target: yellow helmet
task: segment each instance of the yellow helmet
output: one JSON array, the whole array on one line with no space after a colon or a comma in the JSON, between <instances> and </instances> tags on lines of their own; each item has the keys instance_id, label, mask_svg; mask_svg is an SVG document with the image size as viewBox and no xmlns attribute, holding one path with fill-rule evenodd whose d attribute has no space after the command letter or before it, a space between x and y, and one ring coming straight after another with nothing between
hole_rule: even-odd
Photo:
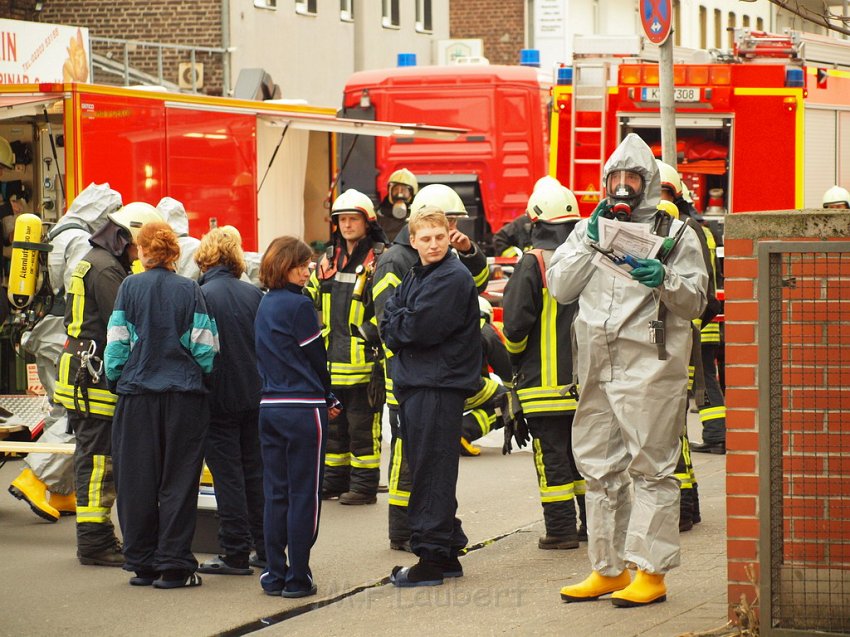
<instances>
[{"instance_id":1,"label":"yellow helmet","mask_svg":"<svg viewBox=\"0 0 850 637\"><path fill-rule=\"evenodd\" d=\"M833 207L837 204L844 204L850 209L850 193L845 188L835 185L827 190L823 197L823 202L822 204L824 208Z\"/></svg>"},{"instance_id":2,"label":"yellow helmet","mask_svg":"<svg viewBox=\"0 0 850 637\"><path fill-rule=\"evenodd\" d=\"M377 218L373 202L367 195L355 189L348 189L336 198L332 206L331 214L334 215L345 213L359 213L363 214L368 222L376 222Z\"/></svg>"},{"instance_id":3,"label":"yellow helmet","mask_svg":"<svg viewBox=\"0 0 850 637\"><path fill-rule=\"evenodd\" d=\"M388 189L391 189L392 185L397 184L408 186L411 190L411 197L416 195L418 191L418 181L412 172L405 168L401 168L393 172L388 179Z\"/></svg>"},{"instance_id":4,"label":"yellow helmet","mask_svg":"<svg viewBox=\"0 0 850 637\"><path fill-rule=\"evenodd\" d=\"M0 165L9 169L13 169L15 165L15 156L10 144L7 139L0 137Z\"/></svg>"},{"instance_id":5,"label":"yellow helmet","mask_svg":"<svg viewBox=\"0 0 850 637\"><path fill-rule=\"evenodd\" d=\"M411 211L415 212L425 206L433 206L443 211L447 216L464 217L468 217L465 207L459 195L451 188L443 184L430 184L421 189L417 194L411 205Z\"/></svg>"},{"instance_id":6,"label":"yellow helmet","mask_svg":"<svg viewBox=\"0 0 850 637\"><path fill-rule=\"evenodd\" d=\"M672 166L660 160L656 159L660 174L661 188L667 188L673 191L674 196L678 197L682 192L682 182L681 177L676 169Z\"/></svg>"},{"instance_id":7,"label":"yellow helmet","mask_svg":"<svg viewBox=\"0 0 850 637\"><path fill-rule=\"evenodd\" d=\"M163 219L155 207L145 202L131 202L114 212L107 215L112 222L120 226L126 230L131 234L132 240L135 243L141 228L144 224L156 221L163 221Z\"/></svg>"},{"instance_id":8,"label":"yellow helmet","mask_svg":"<svg viewBox=\"0 0 850 637\"><path fill-rule=\"evenodd\" d=\"M663 200L657 205L657 209L663 211L667 212L672 218L677 219L679 218L679 208L672 202Z\"/></svg>"},{"instance_id":9,"label":"yellow helmet","mask_svg":"<svg viewBox=\"0 0 850 637\"><path fill-rule=\"evenodd\" d=\"M552 181L540 184L534 191L528 201L526 212L533 222L557 223L565 223L571 221L578 221L580 217L577 200L572 192L561 185L556 179Z\"/></svg>"}]
</instances>

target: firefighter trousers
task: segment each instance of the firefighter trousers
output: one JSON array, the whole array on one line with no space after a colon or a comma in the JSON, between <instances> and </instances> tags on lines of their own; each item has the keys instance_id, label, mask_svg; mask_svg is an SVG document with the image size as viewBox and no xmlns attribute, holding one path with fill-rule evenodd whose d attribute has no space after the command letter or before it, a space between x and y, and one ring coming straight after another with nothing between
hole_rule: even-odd
<instances>
[{"instance_id":1,"label":"firefighter trousers","mask_svg":"<svg viewBox=\"0 0 850 637\"><path fill-rule=\"evenodd\" d=\"M683 426L682 435L680 436L681 450L674 474L680 485L680 530L689 530L692 525L701 521L699 504L698 487L690 451L687 429L687 410L684 415L685 422Z\"/></svg>"},{"instance_id":2,"label":"firefighter trousers","mask_svg":"<svg viewBox=\"0 0 850 637\"><path fill-rule=\"evenodd\" d=\"M572 451L571 437L573 418L572 411L557 415L527 417L528 428L533 439L532 443L540 497L543 509L546 535L552 537L575 539L577 535L575 489L575 482L580 479Z\"/></svg>"},{"instance_id":3,"label":"firefighter trousers","mask_svg":"<svg viewBox=\"0 0 850 637\"><path fill-rule=\"evenodd\" d=\"M231 414L220 414L211 417L205 448L205 458L213 477L219 524L219 544L224 555L247 559L252 549L256 548L260 556L265 555L263 528L263 470L258 430L259 411L255 409Z\"/></svg>"},{"instance_id":4,"label":"firefighter trousers","mask_svg":"<svg viewBox=\"0 0 850 637\"><path fill-rule=\"evenodd\" d=\"M89 556L114 547L118 544L111 518L111 510L116 498L116 487L113 475L111 432L112 425L110 420L98 417L84 416L74 411L69 411L67 417L76 437L76 443L73 459L77 500L76 513L77 547L80 556Z\"/></svg>"},{"instance_id":5,"label":"firefighter trousers","mask_svg":"<svg viewBox=\"0 0 850 637\"><path fill-rule=\"evenodd\" d=\"M457 507L456 492L459 458L458 449L465 396L463 391L426 388L410 390L400 400L400 421L404 451L409 463L413 487L411 491L408 512L411 531L411 548L416 555L425 560L438 561L457 556L466 545L468 540L456 515Z\"/></svg>"},{"instance_id":6,"label":"firefighter trousers","mask_svg":"<svg viewBox=\"0 0 850 637\"><path fill-rule=\"evenodd\" d=\"M410 540L410 528L408 516L408 508L412 484L407 458L404 453L399 421L399 407L392 405L388 405L390 430L392 435L390 449L388 491L388 525L390 542L401 544Z\"/></svg>"},{"instance_id":7,"label":"firefighter trousers","mask_svg":"<svg viewBox=\"0 0 850 637\"><path fill-rule=\"evenodd\" d=\"M313 584L309 564L310 553L318 534L321 503L321 488L327 426L327 408L313 406L275 405L261 407L259 428L264 470L263 478L265 501L264 519L267 565L267 571L261 578L261 585L266 591L273 592L283 590L309 590Z\"/></svg>"},{"instance_id":8,"label":"firefighter trousers","mask_svg":"<svg viewBox=\"0 0 850 637\"><path fill-rule=\"evenodd\" d=\"M366 384L353 386L333 386L333 392L343 405L343 409L339 416L328 423L327 448L323 489L325 495L337 495L350 490L369 495L376 495L378 486L380 469L381 423L383 404L373 408L369 403Z\"/></svg>"},{"instance_id":9,"label":"firefighter trousers","mask_svg":"<svg viewBox=\"0 0 850 637\"><path fill-rule=\"evenodd\" d=\"M191 549L196 523L198 487L209 420L209 407L206 395L181 392L166 392L153 394L119 395L113 425L113 452L117 491L122 495L118 498L117 509L124 540L125 569L138 572L171 570L194 572L198 565Z\"/></svg>"},{"instance_id":10,"label":"firefighter trousers","mask_svg":"<svg viewBox=\"0 0 850 637\"><path fill-rule=\"evenodd\" d=\"M707 402L703 405L698 405L702 427L702 437L705 444L716 445L726 442L726 410L724 396L718 378L716 361L719 347L719 343L702 343L702 360L704 371Z\"/></svg>"}]
</instances>

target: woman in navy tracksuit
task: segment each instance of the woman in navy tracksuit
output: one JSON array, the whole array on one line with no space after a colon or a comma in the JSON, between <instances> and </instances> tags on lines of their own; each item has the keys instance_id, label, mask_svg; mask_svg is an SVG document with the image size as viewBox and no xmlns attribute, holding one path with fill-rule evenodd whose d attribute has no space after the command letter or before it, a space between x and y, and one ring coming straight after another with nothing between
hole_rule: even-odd
<instances>
[{"instance_id":1,"label":"woman in navy tracksuit","mask_svg":"<svg viewBox=\"0 0 850 637\"><path fill-rule=\"evenodd\" d=\"M310 275L309 267L312 251L305 243L293 237L279 237L272 242L263 257L260 269L260 281L269 291L260 304L255 323L255 338L258 369L262 380L259 427L264 470L265 513L264 522L267 568L261 577L261 585L266 594L292 598L313 595L317 591L309 566L310 552L318 533L328 412L335 416L340 406L332 394L325 349L316 313L310 299L301 292Z\"/></svg>"}]
</instances>

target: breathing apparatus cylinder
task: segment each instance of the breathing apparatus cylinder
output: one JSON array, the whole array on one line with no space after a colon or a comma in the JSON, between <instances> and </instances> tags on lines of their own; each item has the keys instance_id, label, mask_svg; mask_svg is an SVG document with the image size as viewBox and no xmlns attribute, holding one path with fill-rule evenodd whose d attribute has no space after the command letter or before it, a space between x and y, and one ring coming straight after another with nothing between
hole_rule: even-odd
<instances>
[{"instance_id":1,"label":"breathing apparatus cylinder","mask_svg":"<svg viewBox=\"0 0 850 637\"><path fill-rule=\"evenodd\" d=\"M20 214L16 221L13 238L9 281L8 286L8 299L14 308L21 309L32 303L38 289L39 271L39 252L49 252L53 246L41 242L42 236L42 220L36 215L30 213Z\"/></svg>"}]
</instances>

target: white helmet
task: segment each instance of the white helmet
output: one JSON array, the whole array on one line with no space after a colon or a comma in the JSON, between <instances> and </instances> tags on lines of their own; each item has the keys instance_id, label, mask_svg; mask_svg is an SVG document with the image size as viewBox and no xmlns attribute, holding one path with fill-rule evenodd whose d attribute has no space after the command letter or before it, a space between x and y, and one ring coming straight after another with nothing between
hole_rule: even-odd
<instances>
[{"instance_id":1,"label":"white helmet","mask_svg":"<svg viewBox=\"0 0 850 637\"><path fill-rule=\"evenodd\" d=\"M540 187L547 184L552 184L561 185L559 181L556 178L549 175L546 175L537 180L533 188L533 191L537 190Z\"/></svg>"},{"instance_id":2,"label":"white helmet","mask_svg":"<svg viewBox=\"0 0 850 637\"><path fill-rule=\"evenodd\" d=\"M155 207L145 202L132 202L125 205L118 210L107 215L111 221L128 231L131 235L133 243L136 242L139 232L142 226L147 223L163 220Z\"/></svg>"},{"instance_id":3,"label":"white helmet","mask_svg":"<svg viewBox=\"0 0 850 637\"><path fill-rule=\"evenodd\" d=\"M577 200L571 191L556 181L542 184L533 192L528 201L526 212L533 222L541 222L557 224L573 221L578 221L580 217Z\"/></svg>"},{"instance_id":4,"label":"white helmet","mask_svg":"<svg viewBox=\"0 0 850 637\"><path fill-rule=\"evenodd\" d=\"M433 206L443 211L447 216L462 217L468 217L465 207L459 195L451 188L443 184L431 184L422 188L415 197L411 206L412 213L426 206Z\"/></svg>"},{"instance_id":5,"label":"white helmet","mask_svg":"<svg viewBox=\"0 0 850 637\"><path fill-rule=\"evenodd\" d=\"M683 184L681 177L676 168L660 160L656 159L660 174L661 189L667 188L673 191L674 198L682 194Z\"/></svg>"},{"instance_id":6,"label":"white helmet","mask_svg":"<svg viewBox=\"0 0 850 637\"><path fill-rule=\"evenodd\" d=\"M410 188L410 193L411 197L415 196L418 191L418 181L413 173L404 167L393 172L388 179L388 190L391 190L394 184L398 184L406 186Z\"/></svg>"},{"instance_id":7,"label":"white helmet","mask_svg":"<svg viewBox=\"0 0 850 637\"><path fill-rule=\"evenodd\" d=\"M478 296L478 300L480 313L481 317L487 319L487 322L492 322L493 316L493 309L492 305L488 300L481 296Z\"/></svg>"},{"instance_id":8,"label":"white helmet","mask_svg":"<svg viewBox=\"0 0 850 637\"><path fill-rule=\"evenodd\" d=\"M363 193L355 189L348 189L339 196L333 203L331 214L334 215L346 213L359 213L363 214L368 222L376 222L377 218L373 203L369 197Z\"/></svg>"},{"instance_id":9,"label":"white helmet","mask_svg":"<svg viewBox=\"0 0 850 637\"><path fill-rule=\"evenodd\" d=\"M827 190L823 197L823 202L822 204L824 208L831 207L838 207L837 204L844 204L845 207L850 208L850 192L844 188L836 185Z\"/></svg>"}]
</instances>

